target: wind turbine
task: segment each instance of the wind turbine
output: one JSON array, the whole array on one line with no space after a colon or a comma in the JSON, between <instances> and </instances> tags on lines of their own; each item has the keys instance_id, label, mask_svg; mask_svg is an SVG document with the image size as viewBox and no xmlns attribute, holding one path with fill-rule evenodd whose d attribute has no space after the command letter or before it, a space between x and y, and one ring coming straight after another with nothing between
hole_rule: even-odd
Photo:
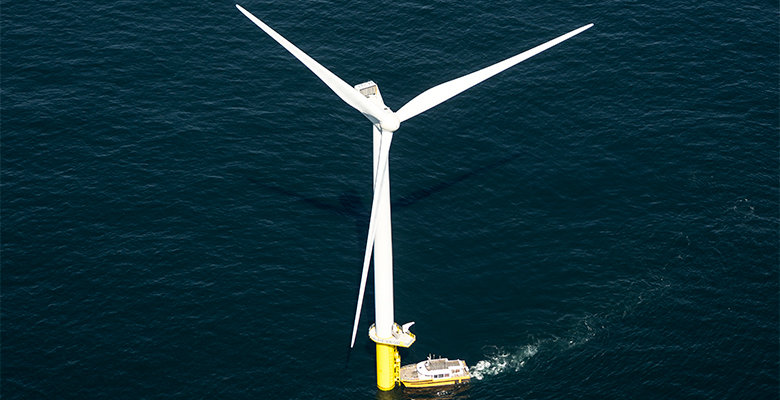
<instances>
[{"instance_id":1,"label":"wind turbine","mask_svg":"<svg viewBox=\"0 0 780 400\"><path fill-rule=\"evenodd\" d=\"M360 316L372 251L374 255L375 324L369 329L369 336L376 343L377 385L380 390L392 390L397 381L400 364L397 347L409 347L415 340L415 336L409 332L410 323L400 326L394 322L392 246L391 229L391 214L389 188L388 155L393 135L401 123L445 101L495 75L592 27L593 23L586 25L512 57L477 71L431 88L414 98L395 112L385 105L376 84L372 81L353 86L348 84L317 62L249 12L237 4L237 9L270 36L306 66L346 103L362 113L373 124L373 198L359 293L350 347L354 346Z\"/></svg>"}]
</instances>

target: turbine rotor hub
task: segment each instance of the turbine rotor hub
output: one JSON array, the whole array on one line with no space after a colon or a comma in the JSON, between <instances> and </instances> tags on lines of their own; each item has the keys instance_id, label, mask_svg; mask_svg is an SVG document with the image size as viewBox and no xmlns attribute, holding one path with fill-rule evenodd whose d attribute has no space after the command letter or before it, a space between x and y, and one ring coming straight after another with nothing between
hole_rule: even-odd
<instances>
[{"instance_id":1,"label":"turbine rotor hub","mask_svg":"<svg viewBox=\"0 0 780 400\"><path fill-rule=\"evenodd\" d=\"M387 109L388 113L387 117L382 119L379 124L382 130L387 131L393 132L397 130L400 125L400 121L398 117L391 110Z\"/></svg>"}]
</instances>

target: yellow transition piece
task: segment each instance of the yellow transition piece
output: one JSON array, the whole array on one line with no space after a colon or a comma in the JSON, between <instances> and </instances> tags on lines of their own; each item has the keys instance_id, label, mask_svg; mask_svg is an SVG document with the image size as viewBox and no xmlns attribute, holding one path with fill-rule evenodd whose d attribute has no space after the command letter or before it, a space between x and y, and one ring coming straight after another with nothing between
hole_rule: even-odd
<instances>
[{"instance_id":1,"label":"yellow transition piece","mask_svg":"<svg viewBox=\"0 0 780 400\"><path fill-rule=\"evenodd\" d=\"M396 359L397 357L397 351L395 346L380 343L376 343L376 348L377 386L380 390L387 391L392 390L395 386L398 376L398 371Z\"/></svg>"}]
</instances>

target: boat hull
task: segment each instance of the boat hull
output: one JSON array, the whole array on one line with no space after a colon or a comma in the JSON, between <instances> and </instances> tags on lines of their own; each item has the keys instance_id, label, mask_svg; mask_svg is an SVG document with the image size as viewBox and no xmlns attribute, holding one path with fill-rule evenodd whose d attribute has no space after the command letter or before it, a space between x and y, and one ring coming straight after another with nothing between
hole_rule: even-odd
<instances>
[{"instance_id":1,"label":"boat hull","mask_svg":"<svg viewBox=\"0 0 780 400\"><path fill-rule=\"evenodd\" d=\"M471 379L468 377L459 377L457 378L431 379L410 381L411 380L401 380L402 384L406 387L412 388L416 388L433 387L454 385L464 383L468 383Z\"/></svg>"}]
</instances>

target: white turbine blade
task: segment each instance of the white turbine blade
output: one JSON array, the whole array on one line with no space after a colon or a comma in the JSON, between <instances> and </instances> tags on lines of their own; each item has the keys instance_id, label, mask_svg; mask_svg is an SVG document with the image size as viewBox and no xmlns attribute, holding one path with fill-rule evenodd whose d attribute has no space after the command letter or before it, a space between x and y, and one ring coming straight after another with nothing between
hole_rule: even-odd
<instances>
[{"instance_id":1,"label":"white turbine blade","mask_svg":"<svg viewBox=\"0 0 780 400\"><path fill-rule=\"evenodd\" d=\"M589 24L515 56L480 70L444 83L427 90L410 101L395 113L401 122L413 117L443 102L489 78L521 62L566 40L590 28L594 24Z\"/></svg>"},{"instance_id":2,"label":"white turbine blade","mask_svg":"<svg viewBox=\"0 0 780 400\"><path fill-rule=\"evenodd\" d=\"M367 279L372 251L376 234L376 226L377 210L380 196L382 179L387 171L389 151L393 135L392 131L382 131L377 174L374 186L375 190L373 196L370 220L362 273L359 294L357 304L352 336L350 348L353 348L357 332Z\"/></svg>"},{"instance_id":3,"label":"white turbine blade","mask_svg":"<svg viewBox=\"0 0 780 400\"><path fill-rule=\"evenodd\" d=\"M313 72L345 102L362 113L374 123L378 123L387 117L387 113L380 107L372 102L351 86L306 54L267 25L239 5L235 6L248 18L275 40Z\"/></svg>"}]
</instances>

